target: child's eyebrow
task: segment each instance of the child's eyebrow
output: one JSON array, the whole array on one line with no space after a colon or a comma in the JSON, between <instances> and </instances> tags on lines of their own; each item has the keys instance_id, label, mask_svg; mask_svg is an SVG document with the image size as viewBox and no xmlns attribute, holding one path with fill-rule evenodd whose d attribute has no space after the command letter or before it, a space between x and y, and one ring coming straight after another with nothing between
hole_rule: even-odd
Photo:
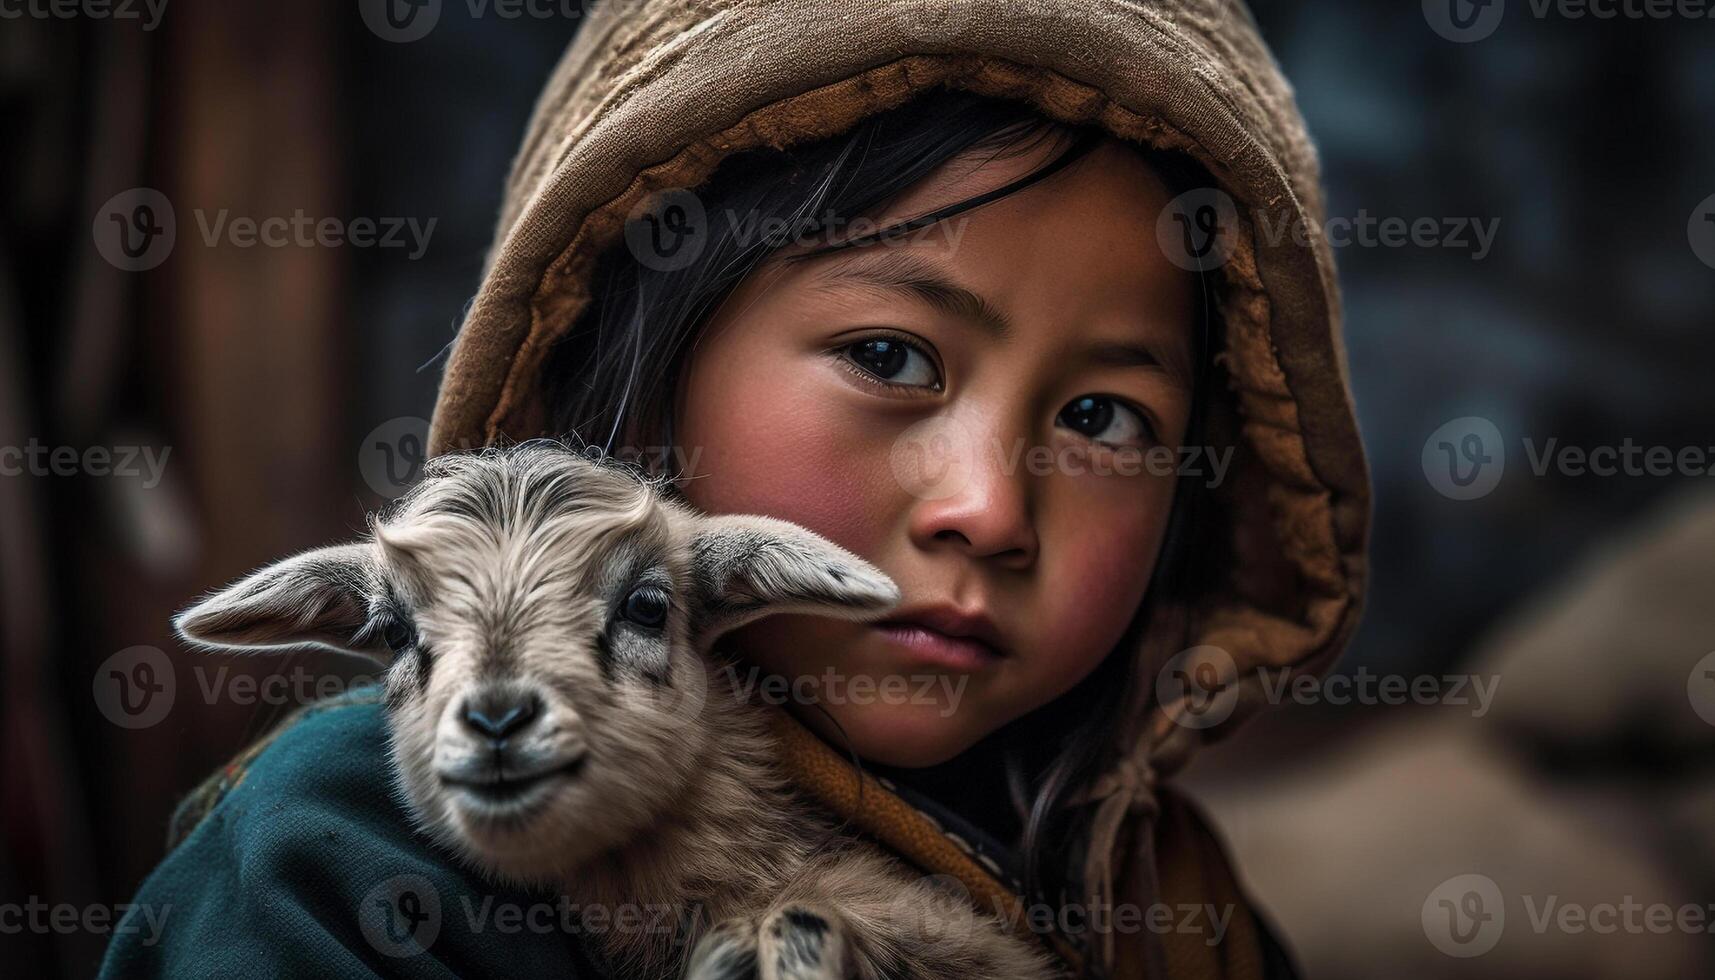
<instances>
[{"instance_id":1,"label":"child's eyebrow","mask_svg":"<svg viewBox=\"0 0 1715 980\"><path fill-rule=\"evenodd\" d=\"M836 288L843 285L857 285L910 295L943 313L974 323L999 340L1009 339L1015 329L1009 318L980 295L953 281L932 265L907 254L895 252L883 253L859 252L830 262L813 280L813 288Z\"/></svg>"},{"instance_id":2,"label":"child's eyebrow","mask_svg":"<svg viewBox=\"0 0 1715 980\"><path fill-rule=\"evenodd\" d=\"M831 261L812 281L812 288L830 290L852 285L906 294L925 302L941 312L973 323L1001 341L1013 335L1015 327L1009 318L980 295L955 282L931 264L904 253L874 253L860 252ZM1157 344L1104 339L1092 343L1079 352L1080 359L1096 365L1125 368L1138 367L1158 369L1189 390L1191 383L1187 351L1164 352Z\"/></svg>"}]
</instances>

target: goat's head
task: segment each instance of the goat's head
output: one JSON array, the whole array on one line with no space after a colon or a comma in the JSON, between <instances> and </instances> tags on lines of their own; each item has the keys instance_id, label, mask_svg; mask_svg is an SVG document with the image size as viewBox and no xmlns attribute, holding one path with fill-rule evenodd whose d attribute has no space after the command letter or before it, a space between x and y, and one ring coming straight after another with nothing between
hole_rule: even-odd
<instances>
[{"instance_id":1,"label":"goat's head","mask_svg":"<svg viewBox=\"0 0 1715 980\"><path fill-rule=\"evenodd\" d=\"M204 599L176 618L180 636L199 646L236 651L321 646L386 662L385 695L396 774L424 828L496 873L522 880L549 878L629 838L669 805L712 752L705 710L709 646L718 636L751 620L785 611L858 619L875 617L898 601L897 587L879 570L823 538L786 522L751 516L704 516L664 497L632 474L549 443L529 443L512 449L445 457L430 463L422 483L373 525L368 539L290 557Z\"/></svg>"}]
</instances>

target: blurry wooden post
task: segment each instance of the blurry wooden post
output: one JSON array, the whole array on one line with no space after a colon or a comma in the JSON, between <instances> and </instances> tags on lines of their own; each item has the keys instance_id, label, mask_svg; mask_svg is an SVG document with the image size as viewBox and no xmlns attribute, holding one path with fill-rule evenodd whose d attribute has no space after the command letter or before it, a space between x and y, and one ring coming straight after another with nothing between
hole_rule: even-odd
<instances>
[{"instance_id":1,"label":"blurry wooden post","mask_svg":"<svg viewBox=\"0 0 1715 980\"><path fill-rule=\"evenodd\" d=\"M167 814L180 794L236 752L278 710L206 695L195 655L178 649L161 614L269 559L337 537L353 524L356 447L347 445L349 335L340 313L342 250L314 245L238 247L228 236L208 242L205 232L238 220L346 218L340 187L341 118L336 89L338 18L352 5L175 0L156 62L159 98L152 128L153 173L176 210L177 238L171 258L153 273L135 373L161 418L164 440L174 447L151 519L173 527L172 500L188 501L195 548L169 593L127 603L105 628L111 642L90 658L142 642L162 646L177 665L177 699L167 722L141 731L113 731L109 801L137 801L129 819L109 824L127 881L135 881L160 857ZM134 570L114 565L88 568L103 594L127 597ZM208 663L205 676L272 673L278 662L229 659Z\"/></svg>"}]
</instances>

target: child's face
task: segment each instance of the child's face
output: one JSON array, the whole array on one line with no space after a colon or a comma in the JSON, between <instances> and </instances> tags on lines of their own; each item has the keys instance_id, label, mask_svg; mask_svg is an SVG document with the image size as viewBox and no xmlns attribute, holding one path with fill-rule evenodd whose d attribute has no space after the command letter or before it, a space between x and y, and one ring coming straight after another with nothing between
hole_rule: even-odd
<instances>
[{"instance_id":1,"label":"child's face","mask_svg":"<svg viewBox=\"0 0 1715 980\"><path fill-rule=\"evenodd\" d=\"M716 313L681 379L675 424L680 449L695 456L686 496L707 511L760 513L803 524L875 563L901 586L900 616L936 606L978 612L993 624L994 644L953 639L938 631L782 615L754 623L725 641L763 671L797 681L785 692L802 720L875 762L912 767L945 762L993 731L1066 693L1113 649L1146 592L1174 492L1173 466L1191 408L1193 280L1161 256L1153 230L1169 196L1156 174L1129 149L1110 139L1062 174L935 227L912 244L853 247L797 263L772 262L749 277ZM1047 148L1010 160L954 159L891 205L882 225L972 197L1024 175L1051 155Z\"/></svg>"}]
</instances>

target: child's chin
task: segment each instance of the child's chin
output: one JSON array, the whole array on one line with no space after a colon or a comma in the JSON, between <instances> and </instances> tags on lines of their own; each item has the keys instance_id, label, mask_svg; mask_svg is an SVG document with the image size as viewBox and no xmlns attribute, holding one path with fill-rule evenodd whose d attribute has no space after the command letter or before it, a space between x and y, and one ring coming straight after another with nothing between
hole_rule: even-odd
<instances>
[{"instance_id":1,"label":"child's chin","mask_svg":"<svg viewBox=\"0 0 1715 980\"><path fill-rule=\"evenodd\" d=\"M864 759L883 765L905 768L924 768L951 760L973 746L992 730L982 724L973 706L962 705L950 712L944 704L873 705L843 705L829 710L839 725L830 724L819 712L806 712L800 716L835 746L849 745Z\"/></svg>"}]
</instances>

